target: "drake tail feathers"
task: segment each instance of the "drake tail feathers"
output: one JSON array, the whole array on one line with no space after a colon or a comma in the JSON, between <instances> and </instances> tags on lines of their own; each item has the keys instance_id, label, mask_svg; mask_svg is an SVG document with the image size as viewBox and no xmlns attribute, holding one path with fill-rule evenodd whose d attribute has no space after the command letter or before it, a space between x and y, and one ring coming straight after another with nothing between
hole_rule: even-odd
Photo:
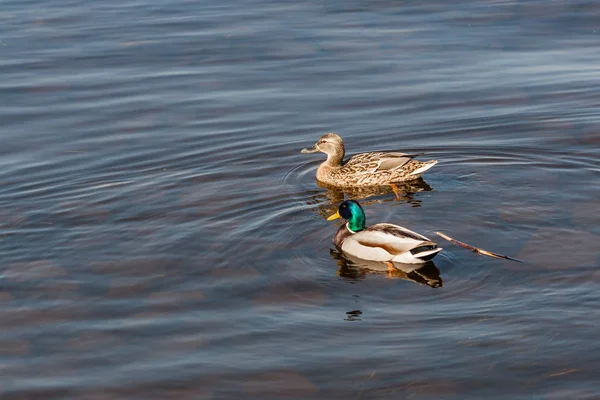
<instances>
[{"instance_id":1,"label":"drake tail feathers","mask_svg":"<svg viewBox=\"0 0 600 400\"><path fill-rule=\"evenodd\" d=\"M425 247L425 246L414 249L410 251L415 258L425 261L428 261L435 257L439 252L443 250L441 247L436 247L432 249L430 246Z\"/></svg>"}]
</instances>

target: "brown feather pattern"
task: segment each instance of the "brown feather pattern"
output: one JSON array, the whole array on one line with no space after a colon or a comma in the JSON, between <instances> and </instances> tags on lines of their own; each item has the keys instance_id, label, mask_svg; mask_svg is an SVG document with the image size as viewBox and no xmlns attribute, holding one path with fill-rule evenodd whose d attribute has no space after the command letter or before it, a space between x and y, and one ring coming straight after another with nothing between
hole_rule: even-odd
<instances>
[{"instance_id":1,"label":"brown feather pattern","mask_svg":"<svg viewBox=\"0 0 600 400\"><path fill-rule=\"evenodd\" d=\"M406 154L398 152L372 152L356 154L344 162L345 149L342 139L336 134L331 133L323 136L315 145L315 151L321 151L328 155L328 159L318 167L316 175L317 180L328 185L340 187L352 187L386 185L418 179L422 173L411 175L415 170L437 163L436 159L424 162L418 161L413 158L419 154Z\"/></svg>"}]
</instances>

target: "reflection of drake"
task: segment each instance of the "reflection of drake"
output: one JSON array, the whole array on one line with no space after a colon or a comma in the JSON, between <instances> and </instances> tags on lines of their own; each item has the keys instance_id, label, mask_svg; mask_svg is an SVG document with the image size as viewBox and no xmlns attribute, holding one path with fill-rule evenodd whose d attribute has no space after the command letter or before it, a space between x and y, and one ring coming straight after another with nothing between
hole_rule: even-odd
<instances>
[{"instance_id":1,"label":"reflection of drake","mask_svg":"<svg viewBox=\"0 0 600 400\"><path fill-rule=\"evenodd\" d=\"M443 281L440 275L440 271L432 261L422 264L409 264L393 263L392 268L387 263L363 260L341 252L331 249L330 254L336 259L339 266L338 275L346 279L355 280L364 279L367 274L384 274L389 278L398 278L412 281L435 288L443 286Z\"/></svg>"},{"instance_id":2,"label":"reflection of drake","mask_svg":"<svg viewBox=\"0 0 600 400\"><path fill-rule=\"evenodd\" d=\"M346 254L360 259L387 263L392 268L391 262L411 264L419 264L429 261L442 250L437 244L424 236L400 226L387 223L381 223L365 227L366 218L363 210L358 202L350 200L342 202L337 213L328 218L328 220L343 218L348 221L337 232L334 239L335 246Z\"/></svg>"}]
</instances>

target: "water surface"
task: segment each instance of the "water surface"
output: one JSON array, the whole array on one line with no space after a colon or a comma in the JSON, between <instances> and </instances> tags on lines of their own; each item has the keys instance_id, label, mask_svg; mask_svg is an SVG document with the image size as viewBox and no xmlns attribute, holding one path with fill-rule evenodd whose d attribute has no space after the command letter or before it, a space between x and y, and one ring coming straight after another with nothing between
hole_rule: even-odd
<instances>
[{"instance_id":1,"label":"water surface","mask_svg":"<svg viewBox=\"0 0 600 400\"><path fill-rule=\"evenodd\" d=\"M0 397L4 399L157 398L440 399L531 399L598 398L600 266L600 93L600 7L585 1L487 1L435 2L349 1L289 3L258 1L90 2L6 1L0 5L0 217ZM348 152L390 149L424 153L440 162L397 200L389 190L363 200L368 222L394 222L436 239L445 249L425 270L391 274L356 268L338 257L331 242L338 225L324 220L347 194L318 187L313 174L323 155L299 153L330 130L343 136ZM525 260L523 264L477 256L434 236L440 230L462 241Z\"/></svg>"}]
</instances>

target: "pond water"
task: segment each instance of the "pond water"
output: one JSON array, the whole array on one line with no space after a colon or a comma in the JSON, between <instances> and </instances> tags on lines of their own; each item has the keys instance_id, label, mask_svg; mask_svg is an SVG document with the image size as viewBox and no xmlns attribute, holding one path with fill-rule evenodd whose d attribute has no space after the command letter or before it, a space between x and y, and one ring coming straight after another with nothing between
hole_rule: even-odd
<instances>
[{"instance_id":1,"label":"pond water","mask_svg":"<svg viewBox=\"0 0 600 400\"><path fill-rule=\"evenodd\" d=\"M586 1L356 1L308 2L145 0L130 2L6 0L0 4L0 256L0 397L59 399L282 399L595 399L599 398L600 260L600 5ZM389 222L405 226L436 240L445 250L422 269L389 274L358 267L338 255L331 241L340 223L324 220L350 194L318 187L314 173L324 154L299 154L326 132L339 132L349 154L379 149L421 153L440 162L398 197L386 190L362 199L368 223ZM437 230L470 244L524 260L520 263L479 256L435 236Z\"/></svg>"}]
</instances>

